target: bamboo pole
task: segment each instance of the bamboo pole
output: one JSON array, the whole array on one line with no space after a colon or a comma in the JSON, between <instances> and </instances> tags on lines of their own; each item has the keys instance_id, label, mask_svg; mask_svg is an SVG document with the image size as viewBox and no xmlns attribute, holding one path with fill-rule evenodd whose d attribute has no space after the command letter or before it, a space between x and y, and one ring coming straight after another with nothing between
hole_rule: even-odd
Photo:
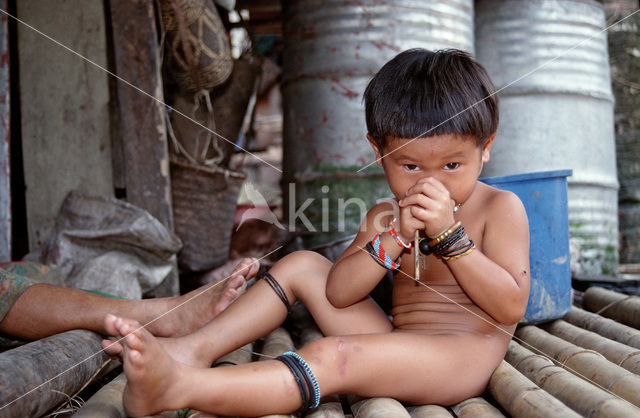
<instances>
[{"instance_id":1,"label":"bamboo pole","mask_svg":"<svg viewBox=\"0 0 640 418\"><path fill-rule=\"evenodd\" d=\"M519 371L543 389L583 416L590 417L609 418L636 417L640 416L640 409L610 393L595 386L556 365L546 357L534 353L511 340L505 359Z\"/></svg>"},{"instance_id":2,"label":"bamboo pole","mask_svg":"<svg viewBox=\"0 0 640 418\"><path fill-rule=\"evenodd\" d=\"M84 330L73 330L38 340L0 354L0 369L2 373L0 380L0 416L40 416L56 406L66 401L84 386L109 358L102 351L100 344L102 337L95 333Z\"/></svg>"},{"instance_id":3,"label":"bamboo pole","mask_svg":"<svg viewBox=\"0 0 640 418\"><path fill-rule=\"evenodd\" d=\"M269 334L265 339L262 351L263 356L259 360L268 360L279 356L288 351L293 351L295 350L293 342L288 331L280 327Z\"/></svg>"},{"instance_id":4,"label":"bamboo pole","mask_svg":"<svg viewBox=\"0 0 640 418\"><path fill-rule=\"evenodd\" d=\"M300 338L300 348L303 347L309 343L319 339L323 338L323 335L319 328L315 325L311 325L303 329Z\"/></svg>"},{"instance_id":5,"label":"bamboo pole","mask_svg":"<svg viewBox=\"0 0 640 418\"><path fill-rule=\"evenodd\" d=\"M601 336L599 334L579 328L562 320L557 320L542 327L546 331L569 342L591 350L597 351L610 361L636 374L640 374L640 349L633 348L626 345Z\"/></svg>"},{"instance_id":6,"label":"bamboo pole","mask_svg":"<svg viewBox=\"0 0 640 418\"><path fill-rule=\"evenodd\" d=\"M568 314L563 319L568 322L580 327L597 333L608 338L622 343L629 346L640 349L640 330L619 323L615 321L601 316L594 313L583 310L574 306Z\"/></svg>"},{"instance_id":7,"label":"bamboo pole","mask_svg":"<svg viewBox=\"0 0 640 418\"><path fill-rule=\"evenodd\" d=\"M587 310L615 320L622 323L640 330L640 297L623 294L599 287L589 287L584 293L583 300L583 307Z\"/></svg>"},{"instance_id":8,"label":"bamboo pole","mask_svg":"<svg viewBox=\"0 0 640 418\"><path fill-rule=\"evenodd\" d=\"M504 416L497 408L481 397L474 397L468 399L453 406L451 408L458 418L499 418Z\"/></svg>"},{"instance_id":9,"label":"bamboo pole","mask_svg":"<svg viewBox=\"0 0 640 418\"><path fill-rule=\"evenodd\" d=\"M124 408L122 396L127 382L125 374L121 373L95 393L73 416L76 418L93 418L97 417L104 418L127 418Z\"/></svg>"},{"instance_id":10,"label":"bamboo pole","mask_svg":"<svg viewBox=\"0 0 640 418\"><path fill-rule=\"evenodd\" d=\"M351 406L355 418L411 418L408 412L400 402L392 398L382 398L371 398L360 401Z\"/></svg>"},{"instance_id":11,"label":"bamboo pole","mask_svg":"<svg viewBox=\"0 0 640 418\"><path fill-rule=\"evenodd\" d=\"M244 346L233 351L223 356L218 359L213 363L213 367L221 367L244 364L252 362L252 357L253 343L249 343Z\"/></svg>"},{"instance_id":12,"label":"bamboo pole","mask_svg":"<svg viewBox=\"0 0 640 418\"><path fill-rule=\"evenodd\" d=\"M441 406L437 405L422 405L424 406L419 406L407 408L411 418L453 418L453 415L445 408Z\"/></svg>"},{"instance_id":13,"label":"bamboo pole","mask_svg":"<svg viewBox=\"0 0 640 418\"><path fill-rule=\"evenodd\" d=\"M537 417L543 418L552 417L561 417L566 418L575 417L577 418L581 416L569 408L548 393L541 389L506 362L503 360L493 373L490 379L489 386L489 390L494 399L511 415L515 417L528 417L532 418Z\"/></svg>"},{"instance_id":14,"label":"bamboo pole","mask_svg":"<svg viewBox=\"0 0 640 418\"><path fill-rule=\"evenodd\" d=\"M566 369L579 376L612 392L634 404L640 407L640 377L608 361L600 354L594 351L581 348L548 333L534 326L526 326L516 331L516 336L545 354L555 359Z\"/></svg>"},{"instance_id":15,"label":"bamboo pole","mask_svg":"<svg viewBox=\"0 0 640 418\"><path fill-rule=\"evenodd\" d=\"M317 408L310 413L304 416L306 418L344 418L345 416L341 404L338 402L328 402L322 404Z\"/></svg>"}]
</instances>

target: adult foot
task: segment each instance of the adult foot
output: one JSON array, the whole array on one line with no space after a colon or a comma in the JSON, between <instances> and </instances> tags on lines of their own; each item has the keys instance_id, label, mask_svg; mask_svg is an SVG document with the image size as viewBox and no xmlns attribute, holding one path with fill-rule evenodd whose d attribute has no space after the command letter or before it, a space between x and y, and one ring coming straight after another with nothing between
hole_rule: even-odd
<instances>
[{"instance_id":1,"label":"adult foot","mask_svg":"<svg viewBox=\"0 0 640 418\"><path fill-rule=\"evenodd\" d=\"M176 337L187 335L205 325L237 299L245 290L247 280L255 276L259 268L259 261L254 258L245 258L238 263L233 272L228 278L202 287L179 297L140 301L149 302L154 310L160 310L157 315L158 319L146 324L144 328L156 336L169 338L160 338L161 343L174 359L182 363L196 367L210 367L210 364L197 357L189 344ZM115 357L122 355L123 347L117 340L102 340L102 346L108 355ZM113 315L106 315L104 322L104 327L107 334L117 338L120 334L115 324L117 318Z\"/></svg>"},{"instance_id":2,"label":"adult foot","mask_svg":"<svg viewBox=\"0 0 640 418\"><path fill-rule=\"evenodd\" d=\"M186 405L186 401L182 397L188 392L188 388L181 388L182 377L188 372L188 367L177 362L168 355L154 336L144 329L136 321L115 317L111 317L112 325L117 331L123 345L122 358L124 371L127 378L127 383L123 395L123 403L128 416L144 416L168 410L178 409Z\"/></svg>"},{"instance_id":3,"label":"adult foot","mask_svg":"<svg viewBox=\"0 0 640 418\"><path fill-rule=\"evenodd\" d=\"M230 305L245 291L247 280L255 276L259 268L259 261L254 258L245 258L240 261L231 274L227 278L208 284L181 296L169 299L168 313L158 320L150 324L147 328L154 336L171 337L179 337L190 333L202 327Z\"/></svg>"}]
</instances>

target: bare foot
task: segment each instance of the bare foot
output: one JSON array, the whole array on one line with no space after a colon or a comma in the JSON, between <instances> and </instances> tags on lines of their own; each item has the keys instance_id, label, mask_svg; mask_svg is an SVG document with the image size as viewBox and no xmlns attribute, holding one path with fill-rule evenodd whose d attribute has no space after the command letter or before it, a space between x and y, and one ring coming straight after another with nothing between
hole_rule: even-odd
<instances>
[{"instance_id":1,"label":"bare foot","mask_svg":"<svg viewBox=\"0 0 640 418\"><path fill-rule=\"evenodd\" d=\"M112 325L117 331L122 340L123 346L122 356L124 371L127 378L127 383L123 395L123 403L128 416L143 416L161 412L167 410L174 410L186 406L186 400L182 397L188 392L188 388L180 386L188 367L173 360L164 350L155 337L143 328L135 321L116 317L112 317Z\"/></svg>"},{"instance_id":2,"label":"bare foot","mask_svg":"<svg viewBox=\"0 0 640 418\"><path fill-rule=\"evenodd\" d=\"M184 364L196 367L210 367L211 365L199 358L189 344L176 337L187 335L203 326L234 302L245 290L247 280L254 276L259 268L258 260L254 258L245 258L238 263L233 272L225 282L221 281L204 286L185 295L173 298L167 298L148 301L157 305L163 304L163 310L158 315L170 312L158 320L148 324L144 327L155 336L172 338L159 338L160 343L174 359ZM109 356L120 357L124 347L117 340L102 340L102 347ZM107 334L117 338L120 334L116 326L116 317L108 314L104 321L104 327Z\"/></svg>"},{"instance_id":3,"label":"bare foot","mask_svg":"<svg viewBox=\"0 0 640 418\"><path fill-rule=\"evenodd\" d=\"M150 324L147 328L154 336L171 337L179 337L190 333L202 327L230 305L245 291L247 280L255 276L259 268L259 261L254 258L245 258L238 263L233 272L228 278L203 286L184 295L170 299L170 303L168 309L169 313L158 320Z\"/></svg>"}]
</instances>

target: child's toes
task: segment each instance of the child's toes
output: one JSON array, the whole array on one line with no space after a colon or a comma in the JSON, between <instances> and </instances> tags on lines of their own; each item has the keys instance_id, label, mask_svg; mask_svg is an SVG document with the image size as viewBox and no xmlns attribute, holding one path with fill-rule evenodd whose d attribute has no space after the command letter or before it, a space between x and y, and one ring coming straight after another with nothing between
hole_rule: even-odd
<instances>
[{"instance_id":1,"label":"child's toes","mask_svg":"<svg viewBox=\"0 0 640 418\"><path fill-rule=\"evenodd\" d=\"M106 354L113 357L122 355L123 348L121 344L116 340L102 340L101 344Z\"/></svg>"},{"instance_id":2,"label":"child's toes","mask_svg":"<svg viewBox=\"0 0 640 418\"><path fill-rule=\"evenodd\" d=\"M140 324L137 321L125 318L118 318L115 323L120 335L125 336L137 330L142 328Z\"/></svg>"}]
</instances>

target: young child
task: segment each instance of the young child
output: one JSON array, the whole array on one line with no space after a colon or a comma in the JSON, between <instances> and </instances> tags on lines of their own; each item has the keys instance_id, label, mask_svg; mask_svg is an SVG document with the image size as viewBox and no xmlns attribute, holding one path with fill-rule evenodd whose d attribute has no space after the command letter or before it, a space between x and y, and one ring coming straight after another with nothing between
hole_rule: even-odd
<instances>
[{"instance_id":1,"label":"young child","mask_svg":"<svg viewBox=\"0 0 640 418\"><path fill-rule=\"evenodd\" d=\"M494 89L484 69L463 52L455 50L430 51L419 49L403 52L386 64L369 83L365 95L368 136L396 200L379 203L368 212L354 241L334 265L314 252L296 252L283 258L271 268L267 275L199 331L177 339L157 339L132 320L107 316L105 326L115 336L125 336L122 345L104 341L105 350L113 355L122 355L128 382L123 399L128 413L135 416L187 407L223 415L259 416L316 407L321 395L347 393L370 397L392 397L408 403L449 405L483 393L491 374L503 358L517 322L524 316L529 289L528 226L524 207L515 195L477 182L484 162L488 161L497 126L498 110ZM272 331L283 322L291 305L299 300L308 308L326 337L277 359L223 368L207 368L215 359ZM389 269L396 270L394 280L392 320L367 296ZM416 231L423 237L420 247L427 254L417 282L414 276L414 253L419 250L412 245Z\"/></svg>"}]
</instances>

